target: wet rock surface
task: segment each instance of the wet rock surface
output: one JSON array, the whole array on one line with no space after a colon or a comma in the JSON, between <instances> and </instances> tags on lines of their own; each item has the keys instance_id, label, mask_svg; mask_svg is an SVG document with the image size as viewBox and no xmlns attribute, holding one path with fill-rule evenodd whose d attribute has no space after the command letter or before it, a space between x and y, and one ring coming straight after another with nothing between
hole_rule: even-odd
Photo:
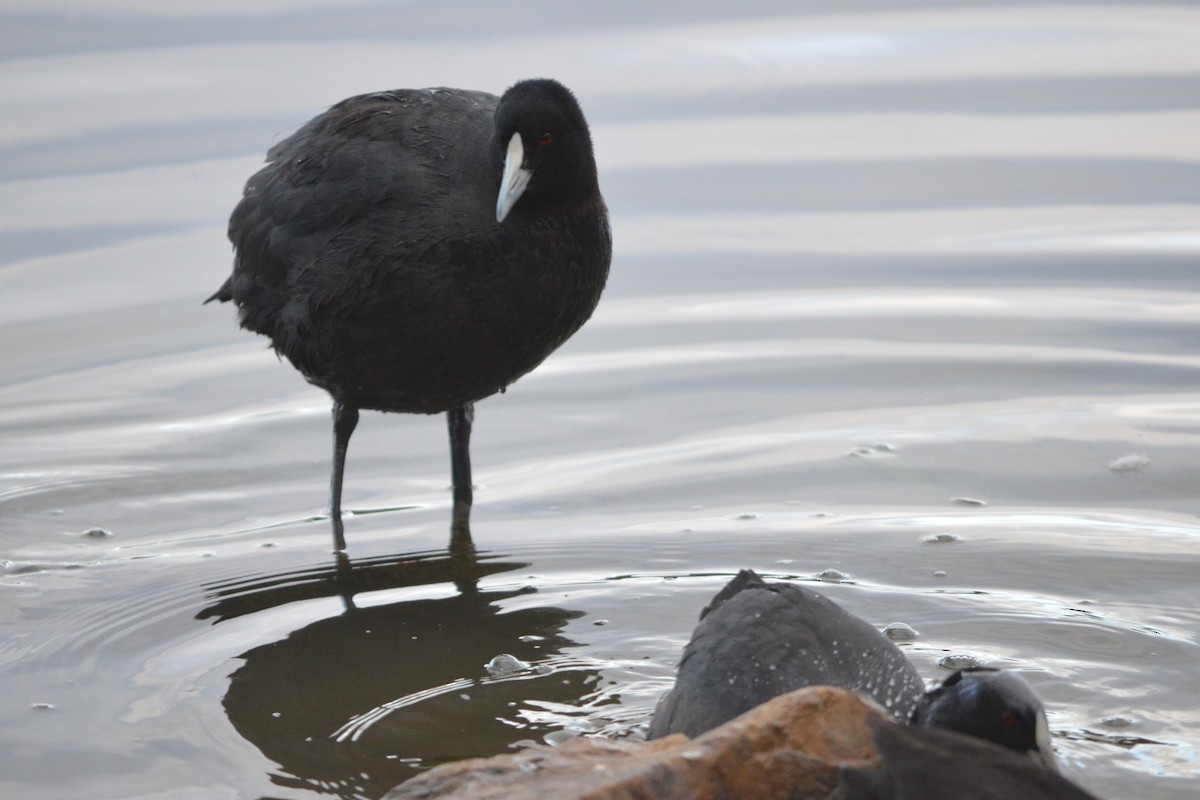
<instances>
[{"instance_id":1,"label":"wet rock surface","mask_svg":"<svg viewBox=\"0 0 1200 800\"><path fill-rule=\"evenodd\" d=\"M904 798L980 798L1020 797L1024 800L1084 800L1092 796L1024 757L957 734L895 726L883 711L850 692L825 686L805 688L774 699L693 740L677 734L653 741L578 739L563 745L441 765L394 788L383 800L501 800L675 800L783 800L884 800Z\"/></svg>"}]
</instances>

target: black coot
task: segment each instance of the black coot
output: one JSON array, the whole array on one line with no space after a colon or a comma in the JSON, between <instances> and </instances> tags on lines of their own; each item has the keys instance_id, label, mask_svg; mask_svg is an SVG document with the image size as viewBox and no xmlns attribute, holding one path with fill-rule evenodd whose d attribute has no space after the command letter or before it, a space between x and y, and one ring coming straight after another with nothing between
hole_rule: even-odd
<instances>
[{"instance_id":1,"label":"black coot","mask_svg":"<svg viewBox=\"0 0 1200 800\"><path fill-rule=\"evenodd\" d=\"M695 737L775 697L807 686L828 685L862 693L885 707L897 722L959 731L1032 755L1040 764L1055 767L1042 705L1028 685L1015 674L993 670L960 671L926 695L920 675L898 648L875 628L809 588L784 582L768 583L752 570L742 570L706 607L680 662L675 687L659 701L649 728L650 739L678 732Z\"/></svg>"},{"instance_id":2,"label":"black coot","mask_svg":"<svg viewBox=\"0 0 1200 800\"><path fill-rule=\"evenodd\" d=\"M818 593L800 585L782 582L768 583L752 570L742 570L705 608L681 659L674 688L660 700L649 728L650 739L681 732L692 738L721 724L774 697L811 685L828 685L866 694L885 707L898 722L907 720L925 688L917 671L897 648L875 628Z\"/></svg>"},{"instance_id":3,"label":"black coot","mask_svg":"<svg viewBox=\"0 0 1200 800\"><path fill-rule=\"evenodd\" d=\"M351 97L318 116L268 151L266 166L250 178L228 225L235 252L233 274L209 300L234 301L243 327L265 335L311 383L326 389L333 398L334 444L330 507L336 547L342 550L341 489L346 447L362 409L428 414L448 412L454 497L453 533L469 541L469 513L472 500L469 445L474 403L501 390L536 367L590 318L604 288L611 258L611 236L585 117L572 94L557 81L520 81L499 98L483 92L448 89L401 90Z\"/></svg>"}]
</instances>

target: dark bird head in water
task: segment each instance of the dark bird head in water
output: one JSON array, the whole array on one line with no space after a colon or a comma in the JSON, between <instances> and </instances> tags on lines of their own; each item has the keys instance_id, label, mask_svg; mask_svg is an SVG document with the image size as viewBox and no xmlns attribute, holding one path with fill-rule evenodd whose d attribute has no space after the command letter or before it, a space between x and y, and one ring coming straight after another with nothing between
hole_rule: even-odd
<instances>
[{"instance_id":1,"label":"dark bird head in water","mask_svg":"<svg viewBox=\"0 0 1200 800\"><path fill-rule=\"evenodd\" d=\"M922 698L913 712L911 720L913 725L938 728L972 735L1029 755L1037 762L1051 769L1057 769L1043 705L1030 686L1017 673L986 668L974 668L956 672Z\"/></svg>"}]
</instances>

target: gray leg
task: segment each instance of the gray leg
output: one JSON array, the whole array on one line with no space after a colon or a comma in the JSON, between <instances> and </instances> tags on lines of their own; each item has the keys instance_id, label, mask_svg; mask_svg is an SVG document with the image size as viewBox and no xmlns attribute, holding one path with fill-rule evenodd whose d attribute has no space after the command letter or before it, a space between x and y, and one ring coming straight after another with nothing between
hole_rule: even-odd
<instances>
[{"instance_id":1,"label":"gray leg","mask_svg":"<svg viewBox=\"0 0 1200 800\"><path fill-rule=\"evenodd\" d=\"M335 401L332 408L334 441L334 447L330 489L330 509L335 547L335 551L342 552L346 549L341 512L341 499L346 452L349 440L358 422L359 412L357 408Z\"/></svg>"},{"instance_id":2,"label":"gray leg","mask_svg":"<svg viewBox=\"0 0 1200 800\"><path fill-rule=\"evenodd\" d=\"M460 545L464 542L470 543L469 519L473 498L469 449L469 443L474 414L473 404L469 403L447 412L451 452L451 466L453 486L453 513L451 530L452 536L452 545L457 541Z\"/></svg>"}]
</instances>

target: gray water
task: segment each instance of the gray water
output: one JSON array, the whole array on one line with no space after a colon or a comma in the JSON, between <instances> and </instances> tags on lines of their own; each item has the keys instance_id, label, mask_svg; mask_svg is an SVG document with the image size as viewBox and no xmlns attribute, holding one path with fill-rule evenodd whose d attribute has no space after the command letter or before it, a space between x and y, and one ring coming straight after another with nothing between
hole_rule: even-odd
<instances>
[{"instance_id":1,"label":"gray water","mask_svg":"<svg viewBox=\"0 0 1200 800\"><path fill-rule=\"evenodd\" d=\"M1200 499L1200 10L1194 4L854 3L690 3L394 3L9 0L0 19L0 797L47 798L372 798L428 765L581 735L639 737L703 604L740 567L812 583L877 626L904 621L920 633L905 649L929 681L945 676L948 655L1021 670L1046 701L1063 771L1105 798L1193 798L1200 744ZM348 561L334 559L324 507L329 453L329 400L236 323L231 308L200 304L229 274L225 219L267 146L340 97L387 87L449 85L497 90L531 75L553 75L576 90L591 121L616 244L611 284L593 321L540 369L476 409L474 561L447 553L450 479L442 418L366 414L351 446L346 487ZM531 666L491 676L483 665L506 652Z\"/></svg>"}]
</instances>

